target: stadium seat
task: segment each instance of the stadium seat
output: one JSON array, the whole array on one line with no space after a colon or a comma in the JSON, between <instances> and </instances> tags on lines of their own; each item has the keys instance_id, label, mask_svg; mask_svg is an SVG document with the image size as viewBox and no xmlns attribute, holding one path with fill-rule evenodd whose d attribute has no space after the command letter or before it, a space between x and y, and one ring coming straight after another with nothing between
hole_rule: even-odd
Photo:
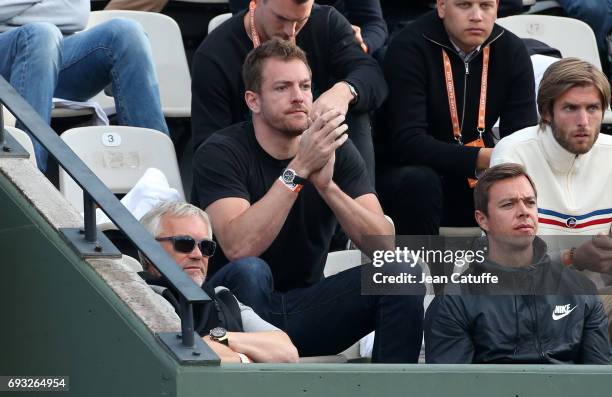
<instances>
[{"instance_id":1,"label":"stadium seat","mask_svg":"<svg viewBox=\"0 0 612 397\"><path fill-rule=\"evenodd\" d=\"M163 14L137 11L106 10L91 12L88 28L115 18L121 17L134 20L140 23L146 32L152 47L153 60L159 81L159 85L162 110L166 117L191 117L191 79L179 26L173 19ZM114 108L114 100L102 92L92 99L102 104L103 109Z\"/></svg>"},{"instance_id":2,"label":"stadium seat","mask_svg":"<svg viewBox=\"0 0 612 397\"><path fill-rule=\"evenodd\" d=\"M230 18L231 18L232 14L230 13L225 13L216 16L211 19L208 25L208 33L209 33L219 26L224 22Z\"/></svg>"},{"instance_id":3,"label":"stadium seat","mask_svg":"<svg viewBox=\"0 0 612 397\"><path fill-rule=\"evenodd\" d=\"M62 134L61 138L101 180L111 191L117 194L125 194L134 186L148 168L156 168L162 171L168 180L170 186L178 191L183 200L184 193L173 144L169 137L161 132L150 129L133 127L117 126L103 126L101 127L81 127L68 130ZM78 211L83 211L82 190L63 169L59 171L59 189Z\"/></svg>"},{"instance_id":4,"label":"stadium seat","mask_svg":"<svg viewBox=\"0 0 612 397\"><path fill-rule=\"evenodd\" d=\"M585 23L576 19L563 17L544 15L515 15L496 20L498 24L522 38L529 38L539 40L560 51L563 57L576 57L582 59L591 63L601 70L601 65L595 36L591 28Z\"/></svg>"},{"instance_id":5,"label":"stadium seat","mask_svg":"<svg viewBox=\"0 0 612 397\"><path fill-rule=\"evenodd\" d=\"M601 70L603 69L600 60L595 36L591 28L585 23L576 19L563 17L544 15L515 15L496 20L498 24L522 38L529 38L539 40L560 51L563 57L576 57L591 63ZM608 108L604 116L604 124L612 124L612 112Z\"/></svg>"},{"instance_id":6,"label":"stadium seat","mask_svg":"<svg viewBox=\"0 0 612 397\"><path fill-rule=\"evenodd\" d=\"M36 168L37 164L32 141L29 135L25 132L17 128L6 125L5 124L4 128L6 132L10 133L13 138L30 154L30 160Z\"/></svg>"}]
</instances>

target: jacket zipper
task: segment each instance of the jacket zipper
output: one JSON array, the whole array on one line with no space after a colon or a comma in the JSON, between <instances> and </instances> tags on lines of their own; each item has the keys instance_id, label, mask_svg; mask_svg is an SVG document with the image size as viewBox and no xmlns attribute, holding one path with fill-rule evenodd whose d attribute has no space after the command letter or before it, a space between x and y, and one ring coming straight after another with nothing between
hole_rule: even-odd
<instances>
[{"instance_id":1,"label":"jacket zipper","mask_svg":"<svg viewBox=\"0 0 612 397\"><path fill-rule=\"evenodd\" d=\"M463 92L463 97L462 112L460 130L462 136L463 134L463 130L465 114L466 102L467 80L469 73L469 62L464 62L465 68L465 74ZM423 37L432 42L440 46L449 50L461 58L454 48L451 48L432 39L423 34ZM489 45L495 41L500 37L501 37L504 32L502 29L502 32L487 43L483 45ZM477 55L470 60L475 59L482 49L482 44L481 47Z\"/></svg>"},{"instance_id":2,"label":"jacket zipper","mask_svg":"<svg viewBox=\"0 0 612 397\"><path fill-rule=\"evenodd\" d=\"M570 206L571 208L575 208L575 206L573 198L570 187L572 182L572 178L571 177L574 169L575 163L579 155L575 155L571 166L569 171L566 175L566 184L565 188L567 197L569 198Z\"/></svg>"},{"instance_id":3,"label":"jacket zipper","mask_svg":"<svg viewBox=\"0 0 612 397\"><path fill-rule=\"evenodd\" d=\"M463 96L462 112L460 130L462 137L463 135L463 130L465 115L466 101L467 85L469 73L469 60L468 62L464 62L465 66L465 75L464 79Z\"/></svg>"}]
</instances>

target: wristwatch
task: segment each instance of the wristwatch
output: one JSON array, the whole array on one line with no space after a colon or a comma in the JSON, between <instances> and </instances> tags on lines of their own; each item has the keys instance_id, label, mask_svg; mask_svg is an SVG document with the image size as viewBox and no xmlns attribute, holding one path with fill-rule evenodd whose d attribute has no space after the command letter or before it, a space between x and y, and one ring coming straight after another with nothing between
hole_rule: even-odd
<instances>
[{"instance_id":1,"label":"wristwatch","mask_svg":"<svg viewBox=\"0 0 612 397\"><path fill-rule=\"evenodd\" d=\"M297 175L296 171L290 168L285 168L280 176L280 180L291 190L296 193L300 191L306 182L308 180Z\"/></svg>"},{"instance_id":2,"label":"wristwatch","mask_svg":"<svg viewBox=\"0 0 612 397\"><path fill-rule=\"evenodd\" d=\"M352 103L351 104L356 102L358 98L358 94L356 90L353 85L346 81L341 81L346 84L353 98L350 103Z\"/></svg>"},{"instance_id":3,"label":"wristwatch","mask_svg":"<svg viewBox=\"0 0 612 397\"><path fill-rule=\"evenodd\" d=\"M574 260L574 258L576 247L572 247L571 249L565 250L561 253L561 261L564 266L570 266L575 265Z\"/></svg>"},{"instance_id":4,"label":"wristwatch","mask_svg":"<svg viewBox=\"0 0 612 397\"><path fill-rule=\"evenodd\" d=\"M224 346L229 346L229 342L227 332L225 328L221 327L216 327L212 329L211 329L209 333L209 336L211 340L226 345Z\"/></svg>"}]
</instances>

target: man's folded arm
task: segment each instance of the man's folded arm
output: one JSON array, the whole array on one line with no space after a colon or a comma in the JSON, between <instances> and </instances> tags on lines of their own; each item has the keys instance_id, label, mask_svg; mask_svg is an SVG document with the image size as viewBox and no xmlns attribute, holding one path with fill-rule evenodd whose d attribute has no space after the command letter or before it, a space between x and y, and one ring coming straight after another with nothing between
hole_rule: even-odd
<instances>
[{"instance_id":1,"label":"man's folded arm","mask_svg":"<svg viewBox=\"0 0 612 397\"><path fill-rule=\"evenodd\" d=\"M278 179L266 194L258 201L251 205L248 201L242 198L230 197L220 199L207 206L206 211L210 216L219 243L228 260L232 261L241 258L252 256L260 256L272 243L276 238L286 220L287 216L297 197L296 193L290 190Z\"/></svg>"},{"instance_id":2,"label":"man's folded arm","mask_svg":"<svg viewBox=\"0 0 612 397\"><path fill-rule=\"evenodd\" d=\"M234 351L242 353L246 355L255 362L273 362L292 363L297 362L299 357L297 350L286 333L282 331L278 330L276 331L246 332L228 332L229 347Z\"/></svg>"},{"instance_id":3,"label":"man's folded arm","mask_svg":"<svg viewBox=\"0 0 612 397\"><path fill-rule=\"evenodd\" d=\"M358 94L357 100L352 106L352 110L358 113L372 111L381 106L387 95L387 85L382 72L375 59L364 53L356 41L350 23L337 11L333 9L330 13L330 52L332 56L332 75L338 80L345 80L354 86Z\"/></svg>"},{"instance_id":4,"label":"man's folded arm","mask_svg":"<svg viewBox=\"0 0 612 397\"><path fill-rule=\"evenodd\" d=\"M612 364L612 353L610 343L608 337L608 319L604 309L603 305L598 296L594 295L590 296L591 300L587 305L588 312L585 315L582 342L580 356L580 363L585 364Z\"/></svg>"},{"instance_id":5,"label":"man's folded arm","mask_svg":"<svg viewBox=\"0 0 612 397\"><path fill-rule=\"evenodd\" d=\"M458 304L456 296L441 296L435 298L428 309L424 326L425 332L426 362L434 364L452 363L459 364L467 364L472 363L475 349L469 333L468 324L467 320L461 310L462 305Z\"/></svg>"},{"instance_id":6,"label":"man's folded arm","mask_svg":"<svg viewBox=\"0 0 612 397\"><path fill-rule=\"evenodd\" d=\"M345 193L334 183L326 192L321 192L322 197L334 213L343 230L355 245L369 257L374 250L382 248L368 245L364 237L369 236L392 236L395 234L394 227L385 217L377 197L372 192L353 199ZM383 248L393 250L393 246Z\"/></svg>"}]
</instances>

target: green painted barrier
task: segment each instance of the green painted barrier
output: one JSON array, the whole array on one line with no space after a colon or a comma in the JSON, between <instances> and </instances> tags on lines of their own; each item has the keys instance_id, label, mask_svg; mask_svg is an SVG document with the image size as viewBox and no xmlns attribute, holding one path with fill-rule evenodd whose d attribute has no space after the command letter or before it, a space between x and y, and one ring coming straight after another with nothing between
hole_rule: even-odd
<instances>
[{"instance_id":1,"label":"green painted barrier","mask_svg":"<svg viewBox=\"0 0 612 397\"><path fill-rule=\"evenodd\" d=\"M454 396L551 396L558 397L607 396L612 393L612 366L394 365L357 364L229 365L220 367L180 366L129 308L115 294L90 266L71 251L58 234L41 216L5 176L0 174L0 295L2 303L2 320L0 324L0 375L69 376L70 390L62 395L89 396L350 396ZM40 396L41 392L16 394Z\"/></svg>"}]
</instances>

